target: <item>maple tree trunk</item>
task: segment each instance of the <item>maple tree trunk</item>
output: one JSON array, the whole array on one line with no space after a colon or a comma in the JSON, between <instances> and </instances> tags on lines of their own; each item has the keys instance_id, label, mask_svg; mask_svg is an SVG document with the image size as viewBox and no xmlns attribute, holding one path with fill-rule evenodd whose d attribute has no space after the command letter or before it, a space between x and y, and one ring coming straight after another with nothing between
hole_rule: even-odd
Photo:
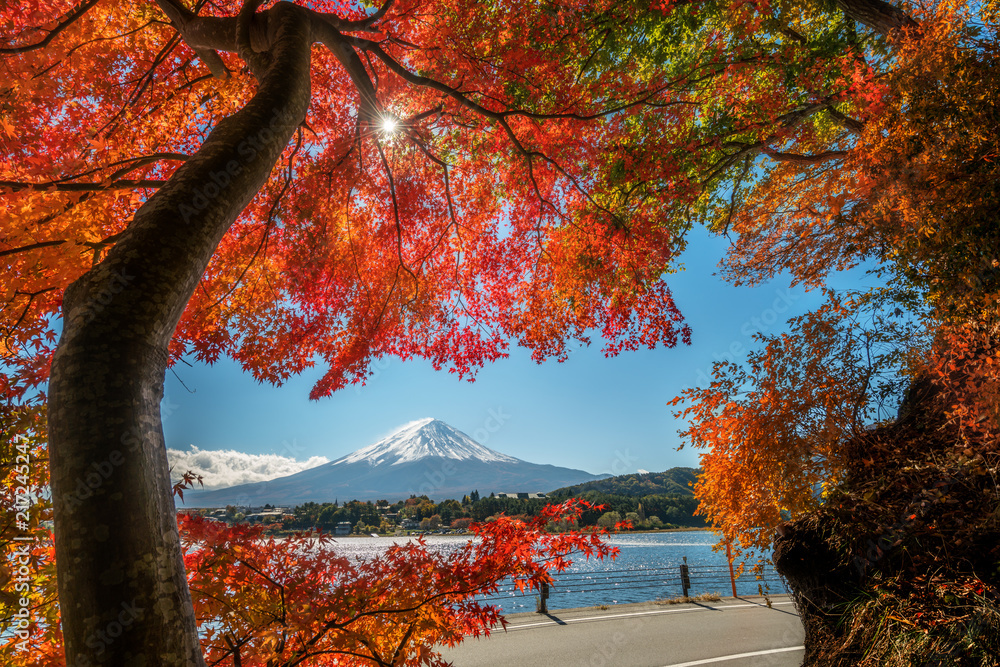
<instances>
[{"instance_id":1,"label":"maple tree trunk","mask_svg":"<svg viewBox=\"0 0 1000 667\"><path fill-rule=\"evenodd\" d=\"M104 260L67 289L63 305L64 327L53 363L49 388L49 427L59 596L68 665L203 665L183 563L159 411L169 344L181 314L223 235L267 179L280 154L303 119L310 98L308 26L286 11L275 28L273 62L262 77L258 92L245 108L220 122L203 145L137 213L126 232Z\"/></svg>"},{"instance_id":2,"label":"maple tree trunk","mask_svg":"<svg viewBox=\"0 0 1000 667\"><path fill-rule=\"evenodd\" d=\"M844 443L847 463L846 474L821 507L782 526L774 543L773 562L789 585L805 631L804 667L856 667L860 665L947 665L956 667L994 665L1000 652L1000 628L995 609L1000 576L996 566L1000 555L1000 494L995 477L996 455L971 457L962 452L970 444L948 415L951 398L926 377L912 382L895 420Z\"/></svg>"},{"instance_id":3,"label":"maple tree trunk","mask_svg":"<svg viewBox=\"0 0 1000 667\"><path fill-rule=\"evenodd\" d=\"M906 13L897 7L883 0L835 0L836 6L842 10L846 16L884 35L888 35L898 29L906 27L916 27L917 23Z\"/></svg>"},{"instance_id":4,"label":"maple tree trunk","mask_svg":"<svg viewBox=\"0 0 1000 667\"><path fill-rule=\"evenodd\" d=\"M802 665L824 665L829 646L836 643L842 618L838 613L860 594L862 584L861 577L843 564L827 533L834 531L823 515L815 513L784 527L784 535L775 540L773 559L776 569L788 584L803 625L805 652ZM837 659L855 660L860 657L848 650L837 654Z\"/></svg>"}]
</instances>

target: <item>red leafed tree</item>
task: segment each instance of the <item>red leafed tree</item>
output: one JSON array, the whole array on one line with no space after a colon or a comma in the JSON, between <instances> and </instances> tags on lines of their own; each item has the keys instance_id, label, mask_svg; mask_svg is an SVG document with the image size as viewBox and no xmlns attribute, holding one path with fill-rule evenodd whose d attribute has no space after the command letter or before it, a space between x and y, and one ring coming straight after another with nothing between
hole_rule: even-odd
<instances>
[{"instance_id":1,"label":"red leafed tree","mask_svg":"<svg viewBox=\"0 0 1000 667\"><path fill-rule=\"evenodd\" d=\"M314 537L298 537L283 543L259 538L259 528L222 528L197 518L184 521L181 529L192 548L186 557L197 616L214 621L205 625L206 660L212 664L238 656L237 665L345 664L409 665L444 664L432 649L438 643L454 646L465 636L489 633L488 627L504 622L495 608L473 596L495 592L501 580L511 577L519 589L534 588L551 581L550 572L564 570L573 555L604 557L617 552L602 541L602 533L550 535L543 530L548 520L578 517L586 506L572 502L565 506L551 506L528 522L502 517L491 523L472 525L476 540L450 551L435 551L420 543L392 547L383 554L359 564L338 556Z\"/></svg>"},{"instance_id":2,"label":"red leafed tree","mask_svg":"<svg viewBox=\"0 0 1000 667\"><path fill-rule=\"evenodd\" d=\"M605 531L548 535L544 527L549 520L575 521L591 505L581 500L550 506L528 522L505 517L489 523L472 525L473 540L444 549L420 542L394 546L374 558L356 561L340 556L332 539L321 533L301 533L280 539L263 535L264 526L228 525L196 516L180 515L179 522L182 546L206 663L211 664L271 667L298 665L444 665L435 646L453 646L467 636L489 635L490 628L507 623L483 596L496 592L500 584L512 582L521 590L538 588L577 557L614 557L618 551L604 541ZM32 557L28 565L30 586L23 594L31 601L24 629L13 622L0 652L8 665L64 665L51 544L38 539L25 547ZM88 650L75 664L97 664L114 643L141 621L142 608L131 602L120 605L118 620L88 637Z\"/></svg>"},{"instance_id":3,"label":"red leafed tree","mask_svg":"<svg viewBox=\"0 0 1000 667\"><path fill-rule=\"evenodd\" d=\"M685 109L670 102L666 72L618 69L624 46L602 54L602 38L627 28L638 8L597 5L540 6L389 2L374 11L337 2L263 3L86 2L10 3L3 7L3 209L5 399L23 402L47 378L48 439L62 631L68 659L127 665L143 657L158 664L203 664L175 516L159 414L165 368L185 353L210 361L228 353L259 378L277 382L321 360L331 367L313 393L320 397L364 376L372 354L420 355L462 374L505 354L508 339L530 347L538 358L564 355L566 340L599 329L610 351L673 343L688 334L660 277L681 242L680 227L659 212L676 194L644 187L635 123L655 123ZM121 615L123 603L141 611L122 635L95 654L90 641ZM49 324L58 313L62 319L58 346Z\"/></svg>"}]
</instances>

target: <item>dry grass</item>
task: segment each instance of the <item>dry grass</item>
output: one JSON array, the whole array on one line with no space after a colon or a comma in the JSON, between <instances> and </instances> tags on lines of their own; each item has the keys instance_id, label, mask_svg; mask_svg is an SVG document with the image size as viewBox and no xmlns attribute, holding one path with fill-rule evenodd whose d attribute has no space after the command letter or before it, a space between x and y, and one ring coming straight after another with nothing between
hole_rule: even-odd
<instances>
[{"instance_id":1,"label":"dry grass","mask_svg":"<svg viewBox=\"0 0 1000 667\"><path fill-rule=\"evenodd\" d=\"M859 667L910 667L914 665L926 665L930 667L995 667L1000 664L998 640L1000 629L1000 612L994 603L977 595L968 595L961 599L940 600L936 610L933 604L913 604L913 600L901 600L889 594L858 601L845 618L847 632L838 645L828 646L824 652L831 660L831 664L843 664L838 654L854 655L850 663Z\"/></svg>"},{"instance_id":2,"label":"dry grass","mask_svg":"<svg viewBox=\"0 0 1000 667\"><path fill-rule=\"evenodd\" d=\"M654 601L654 604L665 605L670 605L697 602L717 602L722 600L721 595L717 593L703 593L696 596L686 596L668 599L659 599Z\"/></svg>"}]
</instances>

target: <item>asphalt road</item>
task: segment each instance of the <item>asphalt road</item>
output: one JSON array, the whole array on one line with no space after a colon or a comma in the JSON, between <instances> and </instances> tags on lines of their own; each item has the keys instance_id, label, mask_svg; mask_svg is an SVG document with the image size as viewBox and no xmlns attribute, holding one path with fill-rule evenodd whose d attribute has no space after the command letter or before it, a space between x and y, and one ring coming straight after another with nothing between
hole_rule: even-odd
<instances>
[{"instance_id":1,"label":"asphalt road","mask_svg":"<svg viewBox=\"0 0 1000 667\"><path fill-rule=\"evenodd\" d=\"M645 604L617 605L604 610L594 608L554 611L547 615L527 613L508 616L508 630L495 629L489 638L469 639L455 649L444 649L443 656L457 667L695 667L700 665L727 667L796 667L802 663L804 630L793 605L786 596L775 596L769 609L761 598L731 598L718 602L667 605Z\"/></svg>"}]
</instances>

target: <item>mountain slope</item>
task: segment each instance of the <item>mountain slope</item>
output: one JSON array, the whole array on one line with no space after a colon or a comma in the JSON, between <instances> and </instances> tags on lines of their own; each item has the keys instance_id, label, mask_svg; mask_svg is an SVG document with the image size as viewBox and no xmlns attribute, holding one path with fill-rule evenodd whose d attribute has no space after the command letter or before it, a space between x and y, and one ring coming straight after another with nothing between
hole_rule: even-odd
<instances>
[{"instance_id":1,"label":"mountain slope","mask_svg":"<svg viewBox=\"0 0 1000 667\"><path fill-rule=\"evenodd\" d=\"M273 480L208 491L189 490L184 497L184 505L191 507L219 507L227 505L292 505L312 501L399 499L415 495L427 495L437 501L449 498L459 498L475 489L485 496L492 492L536 492L600 478L585 471L527 462L484 447L465 434L439 420L425 419L407 425L386 438L329 463Z\"/></svg>"},{"instance_id":2,"label":"mountain slope","mask_svg":"<svg viewBox=\"0 0 1000 667\"><path fill-rule=\"evenodd\" d=\"M675 467L663 472L655 473L634 473L586 482L558 489L547 494L554 497L573 496L592 490L614 495L637 496L664 494L693 495L693 485L697 479L700 469L685 467Z\"/></svg>"}]
</instances>

